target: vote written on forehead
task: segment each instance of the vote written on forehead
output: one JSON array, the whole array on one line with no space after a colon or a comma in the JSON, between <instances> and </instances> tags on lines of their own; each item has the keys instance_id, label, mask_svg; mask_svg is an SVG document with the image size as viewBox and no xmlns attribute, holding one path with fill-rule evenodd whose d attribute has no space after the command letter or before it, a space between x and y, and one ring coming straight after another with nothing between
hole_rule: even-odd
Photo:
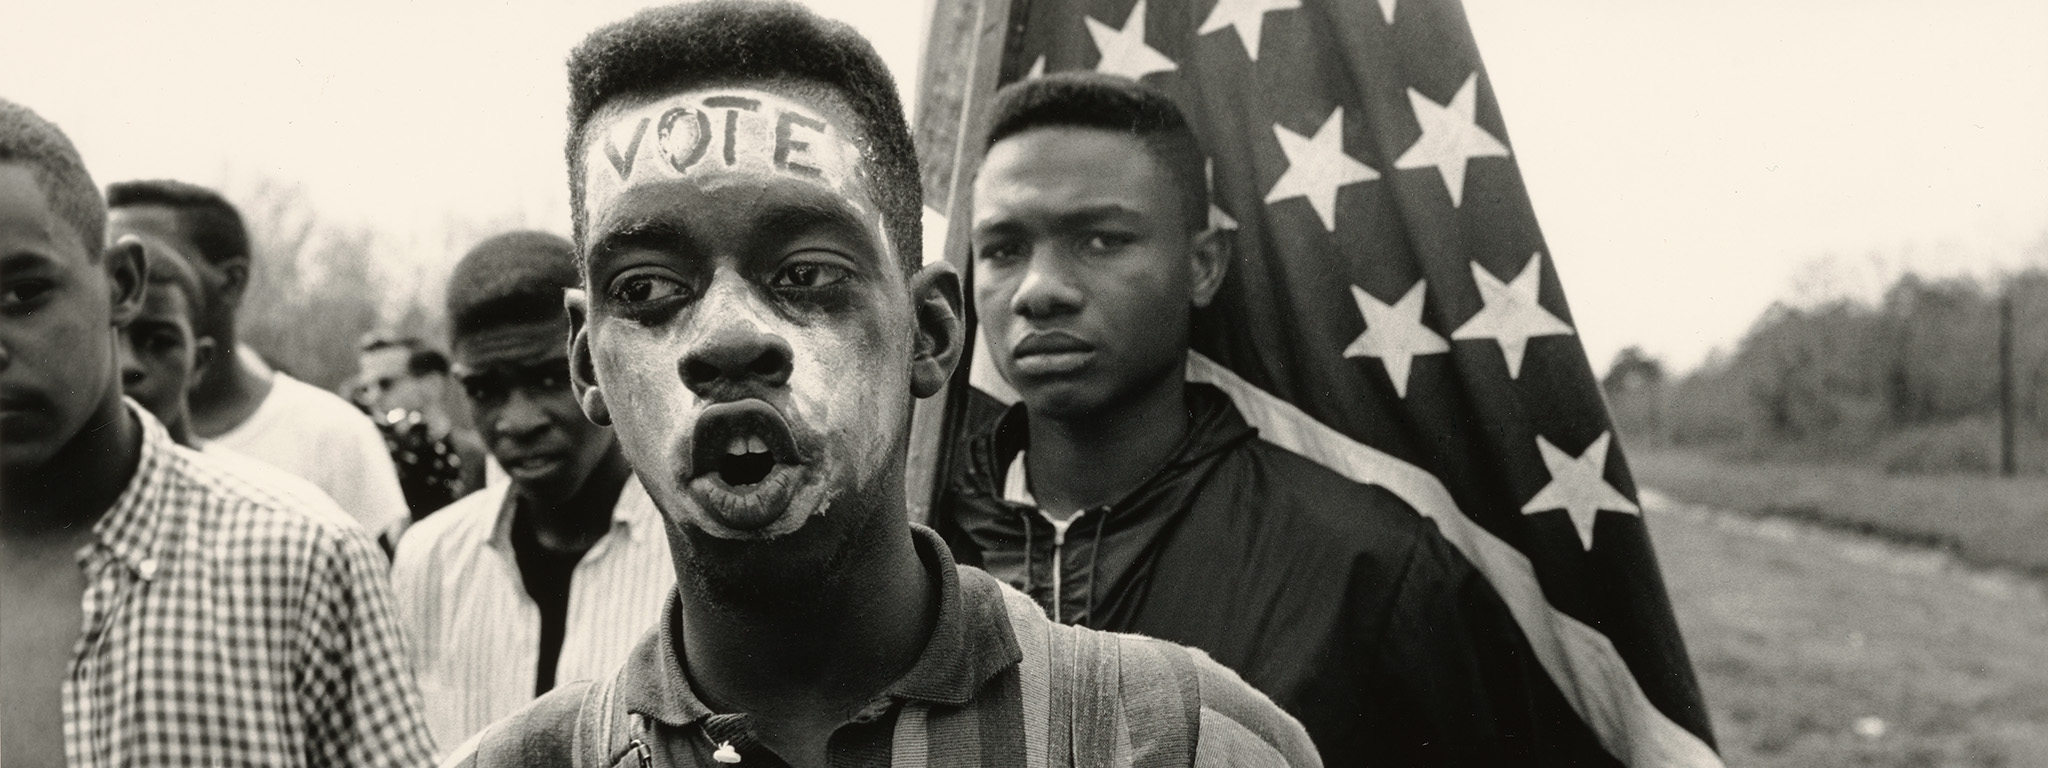
<instances>
[{"instance_id":1,"label":"vote written on forehead","mask_svg":"<svg viewBox=\"0 0 2048 768\"><path fill-rule=\"evenodd\" d=\"M584 166L587 206L599 211L627 187L710 174L736 173L769 173L817 181L849 196L864 171L859 148L830 120L783 98L754 91L729 91L703 95L676 96L644 105L609 118L588 146Z\"/></svg>"}]
</instances>

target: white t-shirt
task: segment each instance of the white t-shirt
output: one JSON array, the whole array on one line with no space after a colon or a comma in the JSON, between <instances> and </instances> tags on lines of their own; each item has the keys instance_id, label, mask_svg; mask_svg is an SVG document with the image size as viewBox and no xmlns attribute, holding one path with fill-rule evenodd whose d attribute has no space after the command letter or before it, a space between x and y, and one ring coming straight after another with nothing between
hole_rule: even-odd
<instances>
[{"instance_id":1,"label":"white t-shirt","mask_svg":"<svg viewBox=\"0 0 2048 768\"><path fill-rule=\"evenodd\" d=\"M410 517L398 480L397 472L379 432L370 419L338 396L277 372L273 372L270 392L254 412L235 428L207 442L220 445L304 479L322 490L369 531L382 531Z\"/></svg>"},{"instance_id":2,"label":"white t-shirt","mask_svg":"<svg viewBox=\"0 0 2048 768\"><path fill-rule=\"evenodd\" d=\"M342 510L326 492L299 476L248 456L214 441L203 441L195 448L199 453L249 480L283 496L285 501L297 507L331 509L339 515ZM344 516L345 525L360 529L360 523L353 516Z\"/></svg>"}]
</instances>

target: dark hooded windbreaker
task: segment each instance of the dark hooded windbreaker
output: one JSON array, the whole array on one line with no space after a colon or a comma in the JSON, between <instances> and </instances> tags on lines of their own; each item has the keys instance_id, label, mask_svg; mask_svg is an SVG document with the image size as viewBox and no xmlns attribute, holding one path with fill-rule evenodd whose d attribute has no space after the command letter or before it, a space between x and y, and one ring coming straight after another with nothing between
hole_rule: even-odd
<instances>
[{"instance_id":1,"label":"dark hooded windbreaker","mask_svg":"<svg viewBox=\"0 0 2048 768\"><path fill-rule=\"evenodd\" d=\"M1547 677L1497 593L1427 520L1385 489L1354 483L1314 462L1261 440L1219 389L1191 383L1185 396L1192 420L1183 446L1156 474L1120 501L1079 512L1061 532L1038 509L1002 498L1007 470L1028 439L1022 404L1009 410L991 432L971 441L932 519L961 563L977 565L1031 595L1055 620L1094 628L1143 634L1202 648L1302 721L1329 766L1614 765Z\"/></svg>"}]
</instances>

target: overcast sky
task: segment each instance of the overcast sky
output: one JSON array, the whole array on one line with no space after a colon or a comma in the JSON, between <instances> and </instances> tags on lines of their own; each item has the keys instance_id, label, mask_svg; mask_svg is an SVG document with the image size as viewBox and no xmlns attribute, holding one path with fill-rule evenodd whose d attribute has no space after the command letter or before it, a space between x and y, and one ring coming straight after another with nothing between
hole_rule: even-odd
<instances>
[{"instance_id":1,"label":"overcast sky","mask_svg":"<svg viewBox=\"0 0 2048 768\"><path fill-rule=\"evenodd\" d=\"M1869 291L1900 269L1982 275L2028 263L2048 265L2048 3L2029 0L1932 3L1885 0L1723 0L1714 3L1649 0L1470 0L1466 6L1578 324L1597 369L1623 345L1640 344L1683 368L1736 338L1771 300ZM184 0L178 3L74 1L10 8L0 29L0 96L30 105L68 130L99 181L165 176L230 186L263 177L299 181L327 215L389 233L395 274L450 262L455 255L410 234L458 220L514 221L566 231L566 196L559 154L565 101L562 58L591 27L626 14L635 3L353 2L311 11L281 3ZM814 8L860 27L913 90L928 11L924 0L812 0Z\"/></svg>"}]
</instances>

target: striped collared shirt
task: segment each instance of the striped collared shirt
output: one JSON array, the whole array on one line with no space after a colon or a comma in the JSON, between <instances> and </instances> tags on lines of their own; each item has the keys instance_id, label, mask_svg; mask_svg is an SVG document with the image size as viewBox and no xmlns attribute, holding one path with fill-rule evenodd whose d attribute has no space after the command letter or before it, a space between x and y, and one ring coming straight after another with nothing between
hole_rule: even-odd
<instances>
[{"instance_id":1,"label":"striped collared shirt","mask_svg":"<svg viewBox=\"0 0 2048 768\"><path fill-rule=\"evenodd\" d=\"M516 499L509 484L484 488L421 520L402 537L391 572L401 622L410 637L410 653L425 701L429 726L442 749L453 746L534 698L540 650L541 618L539 607L526 590L512 545L511 530ZM605 677L623 662L639 638L654 624L675 578L661 516L637 479L629 477L614 508L611 529L579 560L572 574L565 632L554 679L564 682Z\"/></svg>"},{"instance_id":2,"label":"striped collared shirt","mask_svg":"<svg viewBox=\"0 0 2048 768\"><path fill-rule=\"evenodd\" d=\"M391 616L384 558L357 523L330 501L293 498L175 443L153 417L129 400L143 433L137 472L77 556L85 577L83 634L64 690L65 751L70 766L182 765L411 766L429 759L430 746L413 680L402 655L400 633Z\"/></svg>"},{"instance_id":3,"label":"striped collared shirt","mask_svg":"<svg viewBox=\"0 0 2048 768\"><path fill-rule=\"evenodd\" d=\"M1097 631L1050 622L1030 598L972 567L956 567L938 534L914 525L918 551L938 587L939 613L926 646L907 673L849 716L827 742L831 767L947 768L977 766L1177 766L1273 768L1322 765L1303 728L1273 703L1199 650L1139 636ZM563 686L454 751L447 765L743 766L774 768L785 763L757 741L746 713L714 713L691 689L677 648L678 597L671 597L661 621L608 683Z\"/></svg>"}]
</instances>

